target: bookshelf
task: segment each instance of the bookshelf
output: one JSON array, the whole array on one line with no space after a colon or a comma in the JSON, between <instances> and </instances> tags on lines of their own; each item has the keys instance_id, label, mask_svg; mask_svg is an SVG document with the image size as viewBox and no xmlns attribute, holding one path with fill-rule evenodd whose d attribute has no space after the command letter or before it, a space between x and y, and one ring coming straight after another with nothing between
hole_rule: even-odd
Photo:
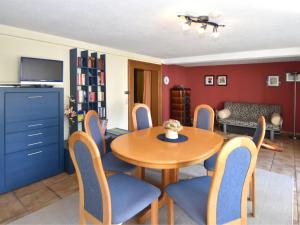
<instances>
[{"instance_id":1,"label":"bookshelf","mask_svg":"<svg viewBox=\"0 0 300 225\"><path fill-rule=\"evenodd\" d=\"M84 119L85 115L89 110L93 110L97 111L100 119L106 119L106 76L105 59L105 55L97 52L90 52L87 50L80 50L76 48L70 50L70 96L75 100L72 104L73 108L77 115L74 123L70 124L70 134L78 130L84 130Z\"/></svg>"}]
</instances>

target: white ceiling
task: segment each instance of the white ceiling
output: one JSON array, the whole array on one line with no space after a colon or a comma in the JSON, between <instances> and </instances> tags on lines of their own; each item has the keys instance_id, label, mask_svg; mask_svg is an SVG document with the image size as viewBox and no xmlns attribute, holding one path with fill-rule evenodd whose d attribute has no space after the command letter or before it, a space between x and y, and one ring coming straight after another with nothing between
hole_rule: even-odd
<instances>
[{"instance_id":1,"label":"white ceiling","mask_svg":"<svg viewBox=\"0 0 300 225\"><path fill-rule=\"evenodd\" d=\"M9 25L22 28L56 35L129 51L160 58L169 63L175 60L179 64L195 64L196 57L202 57L202 63L206 55L214 56L219 54L230 55L229 53L244 52L254 53L258 50L285 49L291 49L300 47L300 0L294 0L222 0L212 0L206 1L194 0L89 0L85 1L81 0L0 0L0 24ZM216 10L222 12L219 22L226 24L226 28L220 28L221 34L219 38L215 40L208 36L200 38L194 29L184 34L179 25L177 15L181 12L189 12L203 15ZM293 59L300 59L300 51L288 56ZM285 56L278 54L272 58L277 60ZM268 59L268 53L263 57ZM255 60L255 55L250 60ZM187 61L193 57L194 60Z\"/></svg>"}]
</instances>

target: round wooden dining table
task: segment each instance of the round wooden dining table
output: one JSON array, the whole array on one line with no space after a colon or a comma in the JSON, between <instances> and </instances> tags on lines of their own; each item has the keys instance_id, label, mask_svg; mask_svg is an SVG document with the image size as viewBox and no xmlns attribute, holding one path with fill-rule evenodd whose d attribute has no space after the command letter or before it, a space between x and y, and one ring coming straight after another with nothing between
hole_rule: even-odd
<instances>
[{"instance_id":1,"label":"round wooden dining table","mask_svg":"<svg viewBox=\"0 0 300 225\"><path fill-rule=\"evenodd\" d=\"M124 161L135 165L144 168L162 169L162 183L160 187L162 191L159 201L159 207L163 206L166 201L166 194L163 189L169 184L177 181L178 177L178 168L185 167L199 163L210 157L220 149L224 141L222 136L214 132L192 127L184 127L179 133L188 137L187 141L175 143L162 141L156 137L160 134L165 133L165 129L162 127L154 127L136 131L117 137L111 144L111 148L114 154L120 159ZM150 210L146 210L139 216L139 222L144 222L150 215Z\"/></svg>"}]
</instances>

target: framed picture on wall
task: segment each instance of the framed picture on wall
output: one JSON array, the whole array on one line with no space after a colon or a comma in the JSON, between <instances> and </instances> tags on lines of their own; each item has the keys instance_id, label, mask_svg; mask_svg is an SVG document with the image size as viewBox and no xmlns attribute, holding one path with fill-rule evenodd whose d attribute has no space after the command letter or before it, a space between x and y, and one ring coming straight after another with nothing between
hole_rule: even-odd
<instances>
[{"instance_id":1,"label":"framed picture on wall","mask_svg":"<svg viewBox=\"0 0 300 225\"><path fill-rule=\"evenodd\" d=\"M272 76L268 76L267 81L267 86L276 87L278 87L280 83L279 76L277 75L270 75Z\"/></svg>"},{"instance_id":2,"label":"framed picture on wall","mask_svg":"<svg viewBox=\"0 0 300 225\"><path fill-rule=\"evenodd\" d=\"M204 80L204 82L206 86L213 86L214 84L214 75L205 75Z\"/></svg>"},{"instance_id":3,"label":"framed picture on wall","mask_svg":"<svg viewBox=\"0 0 300 225\"><path fill-rule=\"evenodd\" d=\"M227 86L227 75L218 75L217 78L217 85L220 86Z\"/></svg>"}]
</instances>

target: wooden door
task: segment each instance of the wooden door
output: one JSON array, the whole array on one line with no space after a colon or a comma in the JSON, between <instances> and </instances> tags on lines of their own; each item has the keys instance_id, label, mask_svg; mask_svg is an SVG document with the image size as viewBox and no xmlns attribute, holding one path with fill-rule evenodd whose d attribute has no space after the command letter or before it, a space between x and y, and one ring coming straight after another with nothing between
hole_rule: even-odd
<instances>
[{"instance_id":1,"label":"wooden door","mask_svg":"<svg viewBox=\"0 0 300 225\"><path fill-rule=\"evenodd\" d=\"M128 92L129 90L128 97L128 126L130 131L133 130L132 117L132 109L134 105L134 70L136 69L147 70L151 71L151 113L153 124L153 126L156 126L161 125L162 121L162 66L160 65L137 61L133 60L129 60L128 63Z\"/></svg>"}]
</instances>

